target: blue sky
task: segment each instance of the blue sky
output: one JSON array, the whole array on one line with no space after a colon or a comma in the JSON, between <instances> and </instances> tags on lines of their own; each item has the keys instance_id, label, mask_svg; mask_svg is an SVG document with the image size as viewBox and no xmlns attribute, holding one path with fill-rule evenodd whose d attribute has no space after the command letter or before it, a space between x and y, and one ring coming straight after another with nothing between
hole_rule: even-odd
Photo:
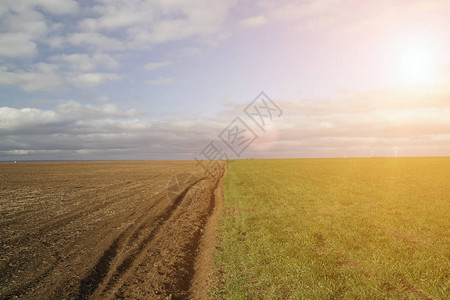
<instances>
[{"instance_id":1,"label":"blue sky","mask_svg":"<svg viewBox=\"0 0 450 300\"><path fill-rule=\"evenodd\" d=\"M232 154L218 138L219 133L237 116L245 117L243 110L262 90L283 109L283 117L272 122L270 131L258 133L259 137L241 157L322 157L367 156L392 156L396 151L405 156L448 155L450 151L450 38L449 1L345 1L341 0L295 1L260 0L256 1L135 1L103 0L84 2L69 0L7 0L0 3L0 160L145 159L191 159L212 140Z\"/></svg>"}]
</instances>

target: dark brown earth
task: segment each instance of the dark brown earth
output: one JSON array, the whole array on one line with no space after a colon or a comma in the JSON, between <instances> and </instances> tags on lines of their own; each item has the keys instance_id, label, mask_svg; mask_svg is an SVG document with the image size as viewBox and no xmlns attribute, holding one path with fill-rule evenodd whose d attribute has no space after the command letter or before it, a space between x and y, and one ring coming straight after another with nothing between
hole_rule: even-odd
<instances>
[{"instance_id":1,"label":"dark brown earth","mask_svg":"<svg viewBox=\"0 0 450 300\"><path fill-rule=\"evenodd\" d=\"M191 161L160 161L156 162L89 162L0 164L0 299L206 299L213 262L216 228L222 207L221 181L224 173L225 165L221 163L218 172L212 175L205 174Z\"/></svg>"}]
</instances>

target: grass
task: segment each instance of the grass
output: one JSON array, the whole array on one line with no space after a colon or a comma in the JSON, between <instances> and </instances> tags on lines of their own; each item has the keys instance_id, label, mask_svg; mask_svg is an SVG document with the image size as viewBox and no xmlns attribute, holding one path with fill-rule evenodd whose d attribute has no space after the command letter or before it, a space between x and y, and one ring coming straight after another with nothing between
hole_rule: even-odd
<instances>
[{"instance_id":1,"label":"grass","mask_svg":"<svg viewBox=\"0 0 450 300\"><path fill-rule=\"evenodd\" d=\"M220 229L221 239L219 252L216 257L218 280L211 294L216 298L239 299L390 299L448 299L450 282L450 188L450 158L357 158L349 159L238 160L229 162L224 184L225 212Z\"/></svg>"}]
</instances>

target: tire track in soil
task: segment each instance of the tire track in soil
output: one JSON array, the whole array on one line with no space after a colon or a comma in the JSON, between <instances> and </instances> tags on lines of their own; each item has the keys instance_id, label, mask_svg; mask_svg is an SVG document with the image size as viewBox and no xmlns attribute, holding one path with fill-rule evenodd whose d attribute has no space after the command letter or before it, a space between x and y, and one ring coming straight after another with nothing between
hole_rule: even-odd
<instances>
[{"instance_id":1,"label":"tire track in soil","mask_svg":"<svg viewBox=\"0 0 450 300\"><path fill-rule=\"evenodd\" d=\"M114 291L116 285L123 281L126 274L139 257L140 253L150 244L155 236L163 226L172 216L191 188L206 178L201 178L185 188L159 216L154 216L147 219L145 214L139 218L137 222L128 226L112 243L108 249L104 253L87 277L81 280L81 284L79 290L77 299L87 299L96 294L100 293L103 297L111 291ZM130 245L137 240L141 233L149 224L153 224L153 227L143 240L139 242L137 248L132 250L123 258L119 257L123 249L126 245ZM152 221L157 220L156 224Z\"/></svg>"},{"instance_id":2,"label":"tire track in soil","mask_svg":"<svg viewBox=\"0 0 450 300\"><path fill-rule=\"evenodd\" d=\"M207 228L208 222L211 225L210 219L217 205L222 203L218 203L217 191L222 182L225 171L224 168L221 172L220 177L216 179L216 183L214 187L210 192L209 202L207 209L207 215L202 217L200 223L201 228L205 228L202 235L202 231L196 231L193 239L190 245L185 249L185 253L194 253L186 263L186 267L189 275L186 277L181 277L175 282L174 289L181 291L182 298L191 299L207 299L207 293L209 288L207 285L208 281L205 276L198 276L196 271L200 269L201 270L207 267L208 271L207 275L209 275L210 268L205 254L208 254L206 247L209 243L205 243L204 240L214 238L209 234L205 234L212 230ZM203 281L207 286L196 286L192 288L195 280ZM216 227L212 228L215 232ZM176 299L176 297L172 297L172 299Z\"/></svg>"},{"instance_id":3,"label":"tire track in soil","mask_svg":"<svg viewBox=\"0 0 450 300\"><path fill-rule=\"evenodd\" d=\"M147 236L143 240L142 242L138 243L138 248L131 251L115 269L114 273L110 277L108 281L105 280L104 287L101 294L101 298L105 298L107 293L108 294L117 289L117 286L121 284L127 277L127 273L134 265L140 261L140 257L143 251L153 242L153 238L159 233L161 229L169 220L183 201L188 192L198 183L206 178L202 178L191 185L190 185L182 191L180 195L179 195L172 200L173 202L162 216L158 218L157 224ZM147 222L139 226L138 230L133 233L126 243L128 246L136 240L140 232L146 227L147 223L151 223L150 219L145 221Z\"/></svg>"},{"instance_id":4,"label":"tire track in soil","mask_svg":"<svg viewBox=\"0 0 450 300\"><path fill-rule=\"evenodd\" d=\"M206 299L208 286L204 291L193 292L192 287L198 266L204 264L202 260L197 258L201 255L210 254L212 262L214 246L209 253L204 251L204 246L210 244L202 242L207 238L201 229L206 227L218 204L223 204L216 198L225 170L225 164L218 176L203 178L185 189L173 206L169 209L162 220L147 238L145 243L133 252L130 263L126 265L126 270L120 270L120 267L114 267L100 285L86 298L111 299L190 299L195 295L205 295L197 299ZM199 182L203 182L203 188L198 199L196 199L186 207L179 205L190 199L185 199L188 194ZM165 270L161 273L152 267L156 265L164 264L167 258L171 261L164 266ZM208 277L212 266L208 264L203 268ZM215 233L216 226L210 227L209 231Z\"/></svg>"},{"instance_id":5,"label":"tire track in soil","mask_svg":"<svg viewBox=\"0 0 450 300\"><path fill-rule=\"evenodd\" d=\"M195 259L193 274L190 283L189 295L191 299L199 299L201 300L210 298L208 293L212 283L212 277L211 272L215 266L214 253L218 244L218 240L216 234L220 219L224 209L223 180L226 173L226 168L225 166L221 176L218 180L213 194L214 198L213 206L209 214L209 218L206 222L205 227L204 234L198 246L198 253Z\"/></svg>"},{"instance_id":6,"label":"tire track in soil","mask_svg":"<svg viewBox=\"0 0 450 300\"><path fill-rule=\"evenodd\" d=\"M180 274L183 276L178 276L173 280L173 284L166 286L166 294L161 295L160 299L209 299L208 295L210 280L210 273L213 267L214 261L213 255L216 243L216 230L223 207L222 181L226 171L226 163L224 163L219 175L216 177L212 186L208 191L209 195L209 200L207 204L206 214L201 217L199 225L203 230L196 231L193 237L185 248L183 252L190 255L185 256L186 260L182 263L187 271L187 274Z\"/></svg>"}]
</instances>

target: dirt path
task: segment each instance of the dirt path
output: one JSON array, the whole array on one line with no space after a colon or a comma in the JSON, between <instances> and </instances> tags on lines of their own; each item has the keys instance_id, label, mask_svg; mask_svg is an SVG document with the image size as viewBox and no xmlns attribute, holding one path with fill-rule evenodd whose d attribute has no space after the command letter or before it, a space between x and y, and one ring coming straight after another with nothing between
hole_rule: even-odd
<instances>
[{"instance_id":1,"label":"dirt path","mask_svg":"<svg viewBox=\"0 0 450 300\"><path fill-rule=\"evenodd\" d=\"M80 164L20 166L16 169L5 169L9 179L0 188L2 218L0 273L2 280L0 284L0 299L165 299L206 299L215 246L215 232L222 209L222 180L225 170L225 163L217 176L206 176L198 172L188 181L181 184L178 191L171 190L169 198L167 184L174 175L194 170L190 162L164 164L160 163L129 163L124 162L107 165L92 163Z\"/></svg>"},{"instance_id":2,"label":"dirt path","mask_svg":"<svg viewBox=\"0 0 450 300\"><path fill-rule=\"evenodd\" d=\"M217 234L217 229L219 225L220 217L223 211L223 181L226 171L225 169L217 183L214 193L214 209L207 222L204 233L199 246L199 252L196 259L194 267L194 274L190 291L190 299L209 299L208 292L211 285L211 272L214 267L214 253L218 245Z\"/></svg>"},{"instance_id":3,"label":"dirt path","mask_svg":"<svg viewBox=\"0 0 450 300\"><path fill-rule=\"evenodd\" d=\"M92 293L93 298L115 298L138 299L146 298L165 299L206 299L207 295L209 275L213 261L215 223L219 220L217 213L219 209L214 209L221 203L220 192L223 170L218 177L204 177L184 189L173 205L169 206L161 218L160 222L146 239L146 244L138 248L131 262L126 264L127 270L123 271L119 265L116 270L117 275L112 275L106 280ZM201 284L193 285L196 281Z\"/></svg>"}]
</instances>

